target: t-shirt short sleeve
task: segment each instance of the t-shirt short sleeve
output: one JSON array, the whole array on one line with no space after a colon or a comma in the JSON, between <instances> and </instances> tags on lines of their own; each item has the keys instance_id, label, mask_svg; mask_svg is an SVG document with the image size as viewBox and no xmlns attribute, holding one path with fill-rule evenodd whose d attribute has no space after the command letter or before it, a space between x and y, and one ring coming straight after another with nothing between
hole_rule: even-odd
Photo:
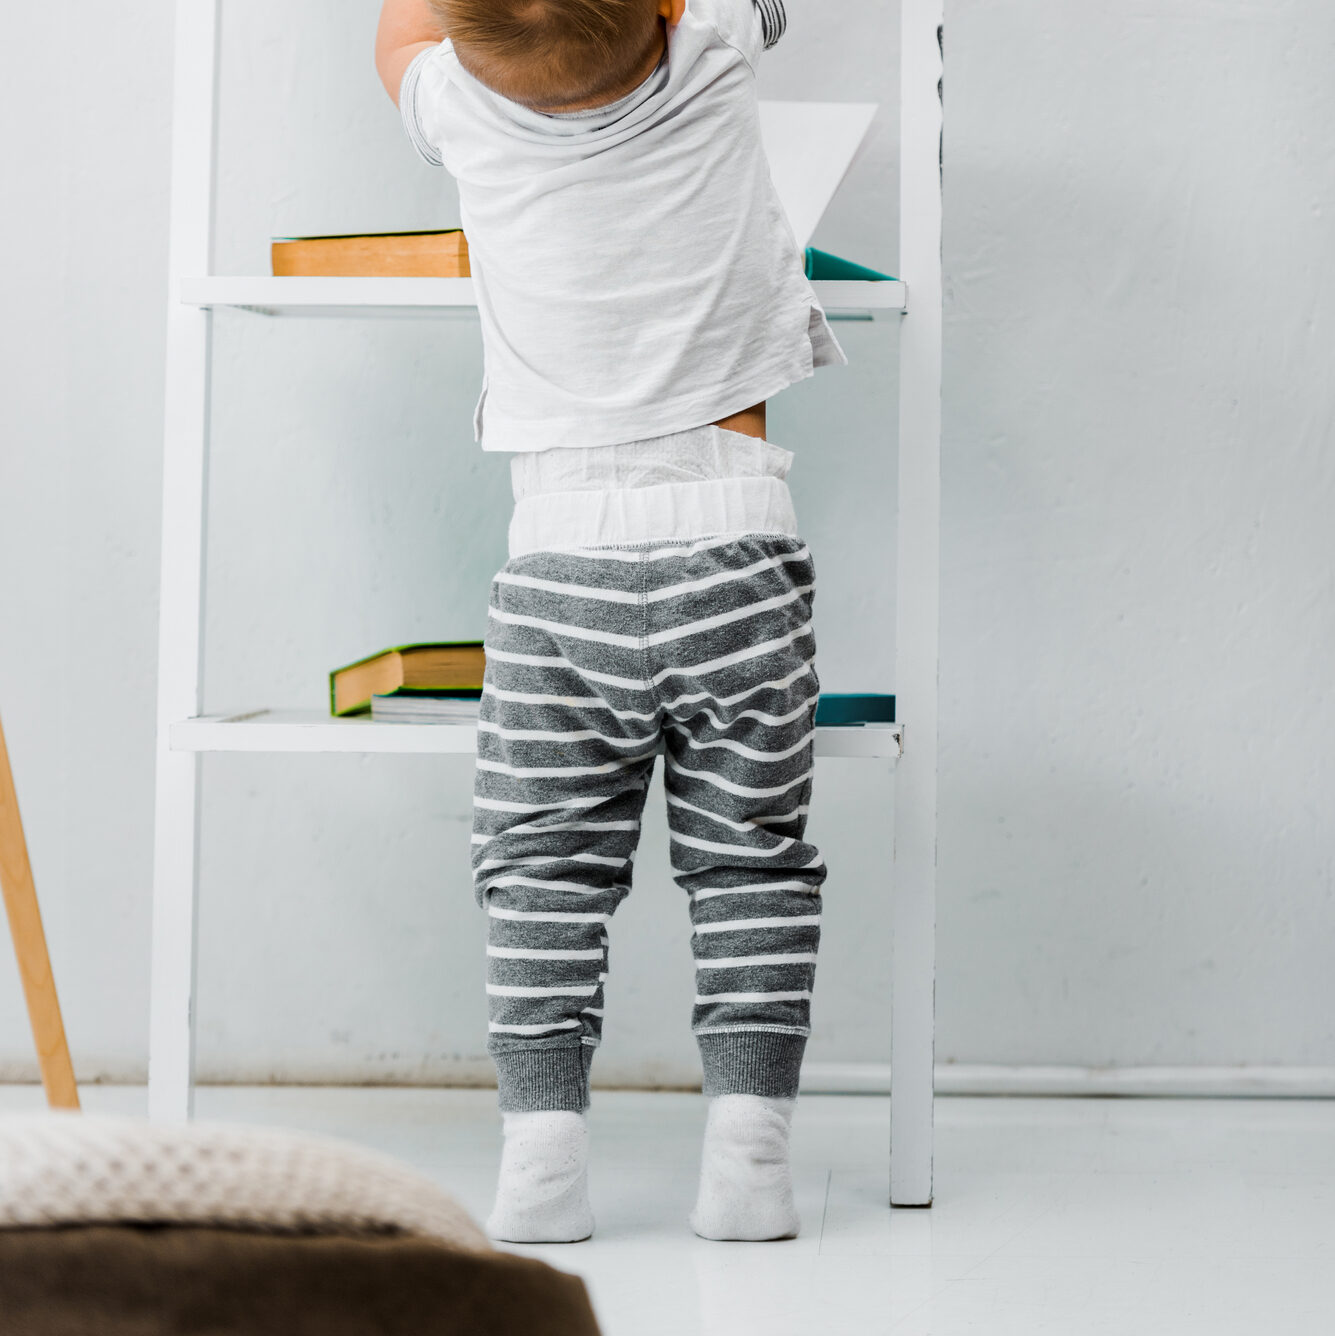
<instances>
[{"instance_id":1,"label":"t-shirt short sleeve","mask_svg":"<svg viewBox=\"0 0 1335 1336\"><path fill-rule=\"evenodd\" d=\"M741 52L748 61L754 64L760 53L776 44L786 29L785 0L704 0L703 4L692 5L694 9L707 11L722 39Z\"/></svg>"},{"instance_id":2,"label":"t-shirt short sleeve","mask_svg":"<svg viewBox=\"0 0 1335 1336\"><path fill-rule=\"evenodd\" d=\"M399 105L405 129L411 143L418 154L428 165L441 166L443 162L434 131L433 103L439 95L441 80L437 77L433 61L441 52L440 46L425 49L416 56L406 70L400 86Z\"/></svg>"},{"instance_id":3,"label":"t-shirt short sleeve","mask_svg":"<svg viewBox=\"0 0 1335 1336\"><path fill-rule=\"evenodd\" d=\"M754 0L754 6L759 15L764 49L768 49L774 46L784 34L787 22L785 4L785 0Z\"/></svg>"}]
</instances>

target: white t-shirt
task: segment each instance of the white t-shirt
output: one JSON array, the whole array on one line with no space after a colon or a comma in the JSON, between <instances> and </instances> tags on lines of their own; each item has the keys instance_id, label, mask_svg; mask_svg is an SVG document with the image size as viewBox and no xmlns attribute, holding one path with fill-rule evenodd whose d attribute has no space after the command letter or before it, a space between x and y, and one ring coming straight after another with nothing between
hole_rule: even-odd
<instances>
[{"instance_id":1,"label":"white t-shirt","mask_svg":"<svg viewBox=\"0 0 1335 1336\"><path fill-rule=\"evenodd\" d=\"M670 31L668 53L653 74L627 97L594 111L551 116L495 94L463 69L448 40L419 54L404 76L399 100L410 137L425 160L445 166L457 180L483 335L486 374L474 426L484 450L521 451L604 445L643 439L708 424L763 401L822 366L846 362L804 273L796 242L772 184L760 134L754 62L782 30L782 0L688 0L684 18Z\"/></svg>"}]
</instances>

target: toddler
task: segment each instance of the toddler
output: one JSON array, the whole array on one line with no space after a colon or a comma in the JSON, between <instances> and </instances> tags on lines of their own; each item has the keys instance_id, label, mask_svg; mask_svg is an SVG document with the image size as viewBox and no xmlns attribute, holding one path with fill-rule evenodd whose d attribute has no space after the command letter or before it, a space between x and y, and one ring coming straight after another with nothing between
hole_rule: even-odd
<instances>
[{"instance_id":1,"label":"toddler","mask_svg":"<svg viewBox=\"0 0 1335 1336\"><path fill-rule=\"evenodd\" d=\"M689 897L697 983L693 1018L709 1105L693 1230L708 1239L779 1239L797 1234L787 1143L809 1021L825 863L804 835L813 777L813 719L819 687L811 622L815 575L785 480L793 455L765 440L765 400L820 366L845 361L808 282L770 177L760 138L755 66L785 29L784 0L384 0L376 63L420 155L456 177L483 333L486 372L474 424L483 449L510 452L515 501L507 561L492 583L478 740L472 860L477 898L488 914L489 1049L497 1069L505 1141L490 1233L509 1242L576 1241L593 1233L586 1174L589 1066L602 1032L610 918L630 887L646 791L662 748L674 877Z\"/></svg>"}]
</instances>

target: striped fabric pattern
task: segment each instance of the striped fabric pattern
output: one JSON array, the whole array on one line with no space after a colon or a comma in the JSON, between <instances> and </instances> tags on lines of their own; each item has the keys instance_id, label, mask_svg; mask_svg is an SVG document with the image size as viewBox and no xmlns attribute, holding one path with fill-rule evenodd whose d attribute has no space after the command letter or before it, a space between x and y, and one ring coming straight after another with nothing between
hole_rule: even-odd
<instances>
[{"instance_id":1,"label":"striped fabric pattern","mask_svg":"<svg viewBox=\"0 0 1335 1336\"><path fill-rule=\"evenodd\" d=\"M785 33L787 21L784 0L753 0L761 18L764 49L771 49Z\"/></svg>"},{"instance_id":2,"label":"striped fabric pattern","mask_svg":"<svg viewBox=\"0 0 1335 1336\"><path fill-rule=\"evenodd\" d=\"M661 743L674 876L689 898L697 981L692 1025L701 1047L707 1093L794 1094L809 1021L825 867L818 849L803 840L812 786L814 714L819 685L811 620L815 576L811 555L800 538L766 533L533 553L512 557L493 580L478 739L472 862L477 898L488 914L489 1049L497 1060L502 1109L586 1107L589 1058L602 1033L610 919L630 886L646 793Z\"/></svg>"}]
</instances>

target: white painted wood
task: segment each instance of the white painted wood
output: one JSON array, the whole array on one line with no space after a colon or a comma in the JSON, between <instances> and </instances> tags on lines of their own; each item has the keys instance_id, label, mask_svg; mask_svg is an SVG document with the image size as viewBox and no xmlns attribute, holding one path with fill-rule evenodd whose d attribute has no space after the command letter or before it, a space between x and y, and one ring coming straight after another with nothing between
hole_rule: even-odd
<instances>
[{"instance_id":1,"label":"white painted wood","mask_svg":"<svg viewBox=\"0 0 1335 1336\"><path fill-rule=\"evenodd\" d=\"M892 1061L896 1075L891 1095L891 1203L924 1207L932 1201L932 1166L938 689L942 312L940 139L943 114L938 90L942 67L939 39L944 0L902 0L900 272L913 287L913 308L903 321L900 342L898 557L895 689L898 715L905 727L905 749L896 777L892 971Z\"/></svg>"},{"instance_id":2,"label":"white painted wood","mask_svg":"<svg viewBox=\"0 0 1335 1336\"><path fill-rule=\"evenodd\" d=\"M1202 1098L1335 1098L1335 1067L1244 1066L1173 1066L1098 1068L1071 1065L1023 1066L948 1063L935 1066L935 1093L954 1096ZM801 1088L805 1093L887 1095L891 1089L890 1063L804 1063Z\"/></svg>"},{"instance_id":3,"label":"white painted wood","mask_svg":"<svg viewBox=\"0 0 1335 1336\"><path fill-rule=\"evenodd\" d=\"M368 716L335 718L319 710L257 710L190 718L173 723L170 730L171 747L177 751L323 752L474 754L477 732L473 725L421 724L375 721ZM859 727L823 727L817 730L816 755L853 758L897 758L901 751L901 728L897 725L871 725Z\"/></svg>"},{"instance_id":4,"label":"white painted wood","mask_svg":"<svg viewBox=\"0 0 1335 1336\"><path fill-rule=\"evenodd\" d=\"M307 277L189 277L179 283L180 300L188 305L204 307L233 307L270 315L383 316L465 316L474 314L476 305L472 279L439 278ZM828 314L834 319L865 320L896 315L906 308L906 284L898 281L825 280L813 285Z\"/></svg>"},{"instance_id":5,"label":"white painted wood","mask_svg":"<svg viewBox=\"0 0 1335 1336\"><path fill-rule=\"evenodd\" d=\"M171 722L200 710L211 314L168 298L161 563L149 1082L149 1112L155 1121L183 1120L190 1116L194 1049L194 991L198 831L198 756L171 750L169 732ZM206 272L211 262L218 0L178 0L176 7L171 212L168 270L169 294L184 274Z\"/></svg>"},{"instance_id":6,"label":"white painted wood","mask_svg":"<svg viewBox=\"0 0 1335 1336\"><path fill-rule=\"evenodd\" d=\"M937 1068L937 1090L942 1094L967 1095L1187 1098L1335 1098L1335 1067L1236 1066L1146 1066L1115 1068L1074 1066L943 1065Z\"/></svg>"},{"instance_id":7,"label":"white painted wood","mask_svg":"<svg viewBox=\"0 0 1335 1336\"><path fill-rule=\"evenodd\" d=\"M822 726L816 729L815 754L819 757L869 758L888 758L897 762L903 751L902 726L897 724L878 724L855 727Z\"/></svg>"},{"instance_id":8,"label":"white painted wood","mask_svg":"<svg viewBox=\"0 0 1335 1336\"><path fill-rule=\"evenodd\" d=\"M377 312L393 315L457 313L470 316L477 312L473 281L468 278L452 278L211 276L183 278L179 288L180 300L189 306L236 307L266 314L330 314L371 315Z\"/></svg>"}]
</instances>

